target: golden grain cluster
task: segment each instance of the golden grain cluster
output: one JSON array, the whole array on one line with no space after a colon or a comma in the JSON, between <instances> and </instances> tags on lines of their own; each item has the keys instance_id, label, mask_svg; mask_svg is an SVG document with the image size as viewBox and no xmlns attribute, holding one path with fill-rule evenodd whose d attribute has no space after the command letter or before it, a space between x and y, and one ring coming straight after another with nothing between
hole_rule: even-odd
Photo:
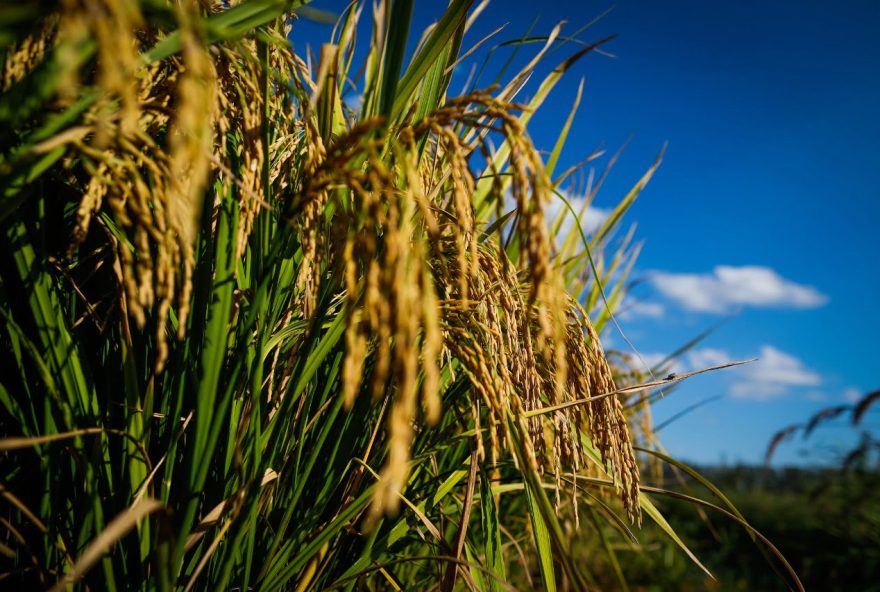
<instances>
[{"instance_id":1,"label":"golden grain cluster","mask_svg":"<svg viewBox=\"0 0 880 592\"><path fill-rule=\"evenodd\" d=\"M448 101L441 109L416 122L408 120L388 131L380 120L359 124L324 147L314 130L302 134L311 150L307 171L295 199L301 212L297 224L303 235L304 260L301 277L308 311L319 288L313 271L328 263L319 258L341 256L344 271L348 320L343 380L345 401L349 407L362 389L377 400L391 391L393 403L388 423L389 456L382 474L376 508L395 509L408 476L409 452L421 400L428 425L437 421L440 411L440 367L447 363L450 374L465 373L473 384L473 418L480 434L476 441L481 459L484 455L484 434L490 446L492 463L522 445L532 469L551 472L560 484L563 472L588 467L581 432L593 433L593 443L615 476L630 517L637 517L638 472L620 399L600 396L615 389L608 364L584 310L565 292L554 263L543 210L550 192L540 159L514 115L519 108L481 92ZM512 229L522 243L524 252L519 261L510 261L500 244L510 235L485 235L476 222L473 203L475 176L468 159L475 147L486 149L485 132L500 132L511 146L512 193L519 213ZM479 134L470 144L452 131L463 122ZM544 414L541 409L594 396L592 401ZM333 220L322 219L328 200L332 201ZM488 425L480 429L482 410L486 410ZM343 251L328 249L329 244L344 245ZM511 421L522 430L511 433ZM372 353L372 367L364 366Z\"/></svg>"}]
</instances>

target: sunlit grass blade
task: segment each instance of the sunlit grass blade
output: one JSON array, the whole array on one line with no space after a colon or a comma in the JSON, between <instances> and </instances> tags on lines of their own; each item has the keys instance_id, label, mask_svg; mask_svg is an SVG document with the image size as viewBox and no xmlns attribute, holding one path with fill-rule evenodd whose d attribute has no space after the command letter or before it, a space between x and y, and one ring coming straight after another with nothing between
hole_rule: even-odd
<instances>
[{"instance_id":1,"label":"sunlit grass blade","mask_svg":"<svg viewBox=\"0 0 880 592\"><path fill-rule=\"evenodd\" d=\"M639 502L642 509L649 518L683 551L694 564L713 580L715 580L714 576L699 560L685 543L681 539L672 527L663 516L653 503L646 493L640 493Z\"/></svg>"}]
</instances>

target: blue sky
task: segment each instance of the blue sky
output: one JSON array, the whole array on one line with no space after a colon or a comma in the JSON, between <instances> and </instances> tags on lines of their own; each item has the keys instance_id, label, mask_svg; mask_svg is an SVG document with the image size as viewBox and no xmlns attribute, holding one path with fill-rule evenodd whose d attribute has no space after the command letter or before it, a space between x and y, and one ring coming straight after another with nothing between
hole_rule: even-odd
<instances>
[{"instance_id":1,"label":"blue sky","mask_svg":"<svg viewBox=\"0 0 880 592\"><path fill-rule=\"evenodd\" d=\"M624 330L646 360L657 359L724 317L735 314L681 362L683 370L728 359L761 358L756 364L692 378L654 407L658 423L704 398L722 396L662 430L663 443L673 454L694 462L760 462L772 433L788 424L806 420L814 411L880 387L877 339L880 327L878 258L880 254L880 114L880 2L733 2L620 0L613 11L580 38L590 42L616 32L618 36L604 48L615 56L589 55L561 82L530 124L530 133L539 147L551 148L583 77L584 97L560 164L560 171L601 146L612 152L630 140L594 204L600 210L613 206L651 163L665 141L668 146L662 166L627 218L645 244L635 274L644 280L633 293L638 302L621 320ZM506 22L498 41L521 37L537 17L533 34L545 34L561 19L569 22L562 31L571 33L612 5L600 2L498 1L488 7L465 39L465 48ZM778 464L830 460L833 451L853 442L853 433L838 421L807 442L784 444L775 457ZM418 1L413 28L420 30L440 13L442 2ZM329 34L329 28L301 22L291 37L313 41ZM312 6L336 10L345 3L317 1ZM607 335L612 347L627 348L620 335ZM460 68L452 88L463 84L468 68ZM880 412L871 413L866 425L880 427ZM491 66L500 67L507 55L499 51ZM522 49L523 58L538 48L530 45ZM551 62L563 59L567 48L554 55Z\"/></svg>"}]
</instances>

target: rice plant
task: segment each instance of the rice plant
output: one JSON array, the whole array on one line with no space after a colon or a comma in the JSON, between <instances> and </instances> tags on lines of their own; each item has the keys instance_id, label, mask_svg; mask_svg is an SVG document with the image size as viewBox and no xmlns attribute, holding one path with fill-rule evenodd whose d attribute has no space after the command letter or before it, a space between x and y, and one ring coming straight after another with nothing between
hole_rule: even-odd
<instances>
[{"instance_id":1,"label":"rice plant","mask_svg":"<svg viewBox=\"0 0 880 592\"><path fill-rule=\"evenodd\" d=\"M548 222L548 213L571 171L554 171L571 119L546 161L529 139L527 122L568 68L598 45L589 43L557 64L527 103L517 104L523 84L563 41L555 27L522 70L502 76L506 83L454 96L447 90L476 9L469 0L450 1L405 63L413 2L352 3L313 64L292 51L298 0L182 1L62 0L0 9L0 189L1 414L3 467L0 508L4 584L20 588L147 589L510 589L532 580L548 590L596 587L590 568L570 549L574 528L598 528L626 534L646 515L685 548L640 485L636 440L654 450L646 391L663 381L619 387L597 336L625 292L625 278L637 254L631 235L606 255L614 229L658 165L651 166L601 229L588 238L570 207ZM355 80L363 99L355 110L342 98ZM371 38L356 39L361 18L372 19Z\"/></svg>"}]
</instances>

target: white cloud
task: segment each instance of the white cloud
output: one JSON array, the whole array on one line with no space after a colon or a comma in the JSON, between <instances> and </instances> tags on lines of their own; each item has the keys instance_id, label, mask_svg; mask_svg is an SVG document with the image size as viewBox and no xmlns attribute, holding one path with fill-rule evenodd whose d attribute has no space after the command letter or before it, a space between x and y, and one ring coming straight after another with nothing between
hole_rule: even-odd
<instances>
[{"instance_id":1,"label":"white cloud","mask_svg":"<svg viewBox=\"0 0 880 592\"><path fill-rule=\"evenodd\" d=\"M359 112L362 106L363 100L363 95L357 92L352 92L347 96L345 97L344 101L351 110L355 112Z\"/></svg>"},{"instance_id":2,"label":"white cloud","mask_svg":"<svg viewBox=\"0 0 880 592\"><path fill-rule=\"evenodd\" d=\"M805 390L802 395L809 400L821 400L825 398L823 393L817 388L822 382L820 375L805 366L801 360L794 356L770 345L763 345L760 349L757 361L730 370L721 374L729 384L728 393L732 398L764 401L784 396L799 388ZM725 350L707 347L694 349L688 352L669 366L668 371L680 373L718 366L749 356L734 356ZM648 367L654 367L667 356L663 353L642 353L641 356ZM850 401L851 392L858 393L858 389L847 389L843 396Z\"/></svg>"},{"instance_id":3,"label":"white cloud","mask_svg":"<svg viewBox=\"0 0 880 592\"><path fill-rule=\"evenodd\" d=\"M855 403L861 399L863 395L862 391L855 387L847 387L843 392L842 396L845 401L849 403Z\"/></svg>"},{"instance_id":4,"label":"white cloud","mask_svg":"<svg viewBox=\"0 0 880 592\"><path fill-rule=\"evenodd\" d=\"M639 356L633 356L638 365L645 371L652 370L667 358L667 354L664 353L652 352L647 353L643 352L639 352ZM678 373L684 371L679 360L675 360L666 364L662 369Z\"/></svg>"},{"instance_id":5,"label":"white cloud","mask_svg":"<svg viewBox=\"0 0 880 592\"><path fill-rule=\"evenodd\" d=\"M583 195L578 195L563 189L559 191L561 192L572 209L568 208L562 200L554 194L545 209L545 219L550 231L561 213L563 218L556 236L558 243L562 241L568 234L574 230L574 216L571 210L580 215L581 227L584 233L588 238L599 229L612 213L612 209L601 208L586 204L587 197ZM510 189L504 193L503 204L503 211L508 212L514 208L516 204ZM580 237L578 237L578 244L580 244Z\"/></svg>"},{"instance_id":6,"label":"white cloud","mask_svg":"<svg viewBox=\"0 0 880 592\"><path fill-rule=\"evenodd\" d=\"M574 194L566 190L560 190L574 211L580 214L581 225L585 234L590 235L598 230L611 214L612 210L595 207L589 204L584 211L586 196ZM559 236L564 237L573 229L574 219L570 209L555 195L545 211L548 224L553 224L560 213L564 211L565 217L561 226Z\"/></svg>"},{"instance_id":7,"label":"white cloud","mask_svg":"<svg viewBox=\"0 0 880 592\"><path fill-rule=\"evenodd\" d=\"M699 348L688 353L688 360L690 368L695 370L718 366L726 364L734 359L725 351L713 348Z\"/></svg>"},{"instance_id":8,"label":"white cloud","mask_svg":"<svg viewBox=\"0 0 880 592\"><path fill-rule=\"evenodd\" d=\"M638 318L659 318L665 315L666 309L661 303L626 298L621 306L619 317L624 320L630 320Z\"/></svg>"},{"instance_id":9,"label":"white cloud","mask_svg":"<svg viewBox=\"0 0 880 592\"><path fill-rule=\"evenodd\" d=\"M724 312L739 306L790 308L817 308L827 303L829 298L813 287L796 283L782 277L771 268L760 266L743 266L739 267L719 265L715 267L712 273L698 274L655 272L650 279L659 292L685 309L698 312Z\"/></svg>"},{"instance_id":10,"label":"white cloud","mask_svg":"<svg viewBox=\"0 0 880 592\"><path fill-rule=\"evenodd\" d=\"M703 369L708 367L722 365L732 360L729 354L721 350L709 348L695 349L683 356L666 363L662 370L668 372L673 372L678 374L693 370ZM668 357L668 353L652 352L640 352L641 362L638 357L633 354L634 361L645 370L652 369L656 367Z\"/></svg>"},{"instance_id":11,"label":"white cloud","mask_svg":"<svg viewBox=\"0 0 880 592\"><path fill-rule=\"evenodd\" d=\"M821 384L821 377L815 372L805 367L802 361L796 357L769 345L765 345L761 348L758 361L745 366L741 372L742 380L733 384L730 389L731 396L742 399L765 400L787 395L793 387L814 387Z\"/></svg>"},{"instance_id":12,"label":"white cloud","mask_svg":"<svg viewBox=\"0 0 880 592\"><path fill-rule=\"evenodd\" d=\"M586 210L581 215L581 223L586 233L591 234L596 232L608 218L612 211L609 209L598 208L593 206L588 206ZM573 205L578 212L580 211L578 207Z\"/></svg>"}]
</instances>

